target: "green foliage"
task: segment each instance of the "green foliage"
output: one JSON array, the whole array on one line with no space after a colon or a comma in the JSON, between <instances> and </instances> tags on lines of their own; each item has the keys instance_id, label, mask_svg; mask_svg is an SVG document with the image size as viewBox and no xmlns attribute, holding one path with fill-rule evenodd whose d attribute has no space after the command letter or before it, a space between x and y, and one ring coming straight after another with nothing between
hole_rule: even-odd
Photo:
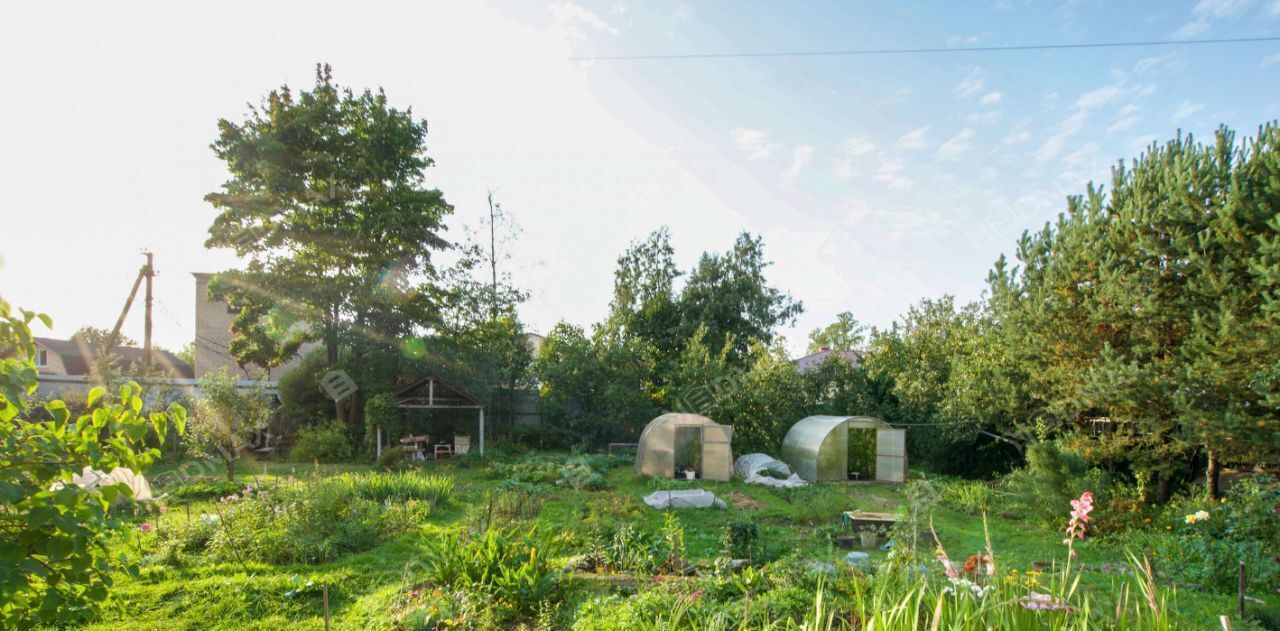
<instances>
[{"instance_id":1,"label":"green foliage","mask_svg":"<svg viewBox=\"0 0 1280 631\"><path fill-rule=\"evenodd\" d=\"M397 445L384 448L377 460L378 466L384 469L392 469L404 463L404 457L405 453L403 447Z\"/></svg>"},{"instance_id":2,"label":"green foliage","mask_svg":"<svg viewBox=\"0 0 1280 631\"><path fill-rule=\"evenodd\" d=\"M479 591L489 596L504 620L535 613L541 603L559 603L564 597L564 579L551 562L547 544L530 533L519 534L490 528L472 540L450 535L428 549L425 561L429 580L436 585Z\"/></svg>"},{"instance_id":3,"label":"green foliage","mask_svg":"<svg viewBox=\"0 0 1280 631\"><path fill-rule=\"evenodd\" d=\"M169 499L175 501L214 500L237 493L242 489L242 485L234 481L207 479L202 479L187 482L164 490L164 495Z\"/></svg>"},{"instance_id":4,"label":"green foliage","mask_svg":"<svg viewBox=\"0 0 1280 631\"><path fill-rule=\"evenodd\" d=\"M299 432L297 439L290 451L289 456L291 460L299 462L312 462L333 463L351 461L355 456L355 448L344 423L339 419L302 428Z\"/></svg>"},{"instance_id":5,"label":"green foliage","mask_svg":"<svg viewBox=\"0 0 1280 631\"><path fill-rule=\"evenodd\" d=\"M1024 425L1064 433L1084 432L1095 417L1109 420L1106 430L1077 443L1090 461L1126 464L1144 478L1158 476L1157 500L1168 499L1171 478L1185 471L1196 449L1207 452L1213 462L1251 462L1275 456L1279 426L1275 405L1260 386L1280 355L1280 339L1275 335L1278 210L1280 206L1280 127L1271 122L1239 144L1231 131L1221 128L1210 143L1200 143L1188 134L1150 148L1134 162L1114 167L1108 196L1092 185L1083 195L1070 198L1066 212L1053 223L1019 241L1016 266L1000 259L991 275L991 303L1014 364L1022 371L1042 413L1015 420Z\"/></svg>"},{"instance_id":6,"label":"green foliage","mask_svg":"<svg viewBox=\"0 0 1280 631\"><path fill-rule=\"evenodd\" d=\"M108 537L119 523L107 510L116 499L130 494L121 484L87 490L71 483L71 477L86 468L109 471L119 466L141 472L161 455L157 449L146 446L149 437L163 442L171 428L182 434L186 420L185 410L174 403L166 412L145 414L142 389L135 383L124 384L115 395L95 387L86 398L87 412L73 419L65 403L55 400L45 403L41 412L48 420L35 420L28 400L37 392L35 349L30 326L38 318L48 327L48 317L23 310L13 311L6 301L0 299L0 370L0 499L4 535L0 540L0 627L17 629L68 625L92 616L108 598L114 571L121 569L119 557L108 550Z\"/></svg>"},{"instance_id":7,"label":"green foliage","mask_svg":"<svg viewBox=\"0 0 1280 631\"><path fill-rule=\"evenodd\" d=\"M1126 535L1134 544L1154 551L1160 572L1168 579L1233 595L1237 589L1238 564L1245 561L1251 593L1272 593L1280 587L1280 562L1275 561L1280 550L1280 484L1271 478L1241 480L1227 491L1218 503L1207 502L1199 493L1182 495L1164 507L1150 530L1130 530ZM1201 511L1207 512L1207 517L1192 521L1187 518Z\"/></svg>"},{"instance_id":8,"label":"green foliage","mask_svg":"<svg viewBox=\"0 0 1280 631\"><path fill-rule=\"evenodd\" d=\"M444 477L407 474L370 473L363 475L343 475L324 479L306 487L289 487L262 489L247 487L243 492L224 498L216 507L216 529L210 538L206 554L221 561L280 563L325 563L348 554L370 548L388 537L419 528L428 518L433 508L448 500L452 490L452 480Z\"/></svg>"},{"instance_id":9,"label":"green foliage","mask_svg":"<svg viewBox=\"0 0 1280 631\"><path fill-rule=\"evenodd\" d=\"M995 502L996 498L989 483L983 481L963 480L944 482L941 491L941 501L951 508L970 515L979 515L984 514L996 508Z\"/></svg>"},{"instance_id":10,"label":"green foliage","mask_svg":"<svg viewBox=\"0 0 1280 631\"><path fill-rule=\"evenodd\" d=\"M336 488L348 496L383 503L417 500L437 505L447 502L453 493L454 479L446 476L408 472L398 473L373 472L361 474L348 473L326 478L320 486Z\"/></svg>"},{"instance_id":11,"label":"green foliage","mask_svg":"<svg viewBox=\"0 0 1280 631\"><path fill-rule=\"evenodd\" d=\"M391 106L384 92L350 90L334 83L328 66L317 66L314 88L296 93L286 86L272 92L239 123L220 119L213 149L231 173L223 188L204 197L219 211L210 228L206 247L228 248L247 261L245 268L218 275L227 292L248 297L256 321L239 322L233 345L245 365L266 355L270 361L300 339L323 341L328 365L337 365L343 348L353 357L348 372L360 371L370 361L400 357L400 343L436 317L429 280L434 271L431 255L448 247L439 234L452 209L439 190L424 187L425 170L434 162L425 153L426 122ZM364 408L358 401L337 403L338 416L352 425Z\"/></svg>"},{"instance_id":12,"label":"green foliage","mask_svg":"<svg viewBox=\"0 0 1280 631\"><path fill-rule=\"evenodd\" d=\"M1052 441L1042 441L1027 446L1027 466L1008 475L1002 481L1006 494L1001 510L1005 515L1031 516L1047 522L1060 518L1062 508L1086 490L1095 494L1098 503L1105 503L1107 481L1100 471L1091 470L1087 462L1077 454Z\"/></svg>"},{"instance_id":13,"label":"green foliage","mask_svg":"<svg viewBox=\"0 0 1280 631\"><path fill-rule=\"evenodd\" d=\"M861 324L851 312L846 311L838 314L837 321L825 327L814 329L809 335L809 343L807 349L808 353L814 353L824 348L835 351L848 351L861 350L865 344L867 331L866 327Z\"/></svg>"},{"instance_id":14,"label":"green foliage","mask_svg":"<svg viewBox=\"0 0 1280 631\"><path fill-rule=\"evenodd\" d=\"M235 462L253 434L257 431L266 427L266 421L269 414L264 395L259 391L252 389L241 390L237 384L237 379L227 372L225 368L217 372L211 372L202 377L199 384L201 395L196 405L188 437L188 445L196 454L221 460L225 466L228 480L233 479Z\"/></svg>"},{"instance_id":15,"label":"green foliage","mask_svg":"<svg viewBox=\"0 0 1280 631\"><path fill-rule=\"evenodd\" d=\"M322 389L319 383L320 378L328 369L328 362L323 350L317 349L305 355L300 363L284 373L277 382L280 402L279 413L280 425L276 431L291 434L296 432L300 427L324 420L332 415L333 401Z\"/></svg>"},{"instance_id":16,"label":"green foliage","mask_svg":"<svg viewBox=\"0 0 1280 631\"><path fill-rule=\"evenodd\" d=\"M372 456L376 450L377 428L382 428L382 439L384 446L391 444L397 439L404 434L403 428L402 413L393 395L386 393L380 393L366 400L364 415L366 452Z\"/></svg>"},{"instance_id":17,"label":"green foliage","mask_svg":"<svg viewBox=\"0 0 1280 631\"><path fill-rule=\"evenodd\" d=\"M726 522L722 531L722 554L728 559L753 559L758 557L758 548L759 530L756 524L752 521L740 519L735 519Z\"/></svg>"},{"instance_id":18,"label":"green foliage","mask_svg":"<svg viewBox=\"0 0 1280 631\"><path fill-rule=\"evenodd\" d=\"M578 490L598 491L608 488L608 484L604 477L604 472L620 463L618 459L610 456L590 455L540 455L523 457L519 460L511 463L495 462L492 468L494 474L513 483L566 486Z\"/></svg>"}]
</instances>

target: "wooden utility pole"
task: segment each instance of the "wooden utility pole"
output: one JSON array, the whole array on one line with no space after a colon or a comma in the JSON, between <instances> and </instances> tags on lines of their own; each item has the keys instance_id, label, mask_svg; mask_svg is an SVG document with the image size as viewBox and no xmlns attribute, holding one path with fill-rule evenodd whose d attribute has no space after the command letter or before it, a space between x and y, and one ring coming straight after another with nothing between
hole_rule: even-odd
<instances>
[{"instance_id":1,"label":"wooden utility pole","mask_svg":"<svg viewBox=\"0 0 1280 631\"><path fill-rule=\"evenodd\" d=\"M153 279L155 275L153 264L153 253L149 251L143 251L147 261L141 272L145 277L144 316L144 364L147 369L153 366L152 343L152 317L153 295Z\"/></svg>"},{"instance_id":2,"label":"wooden utility pole","mask_svg":"<svg viewBox=\"0 0 1280 631\"><path fill-rule=\"evenodd\" d=\"M489 260L491 268L491 318L496 318L498 307L498 296L496 270L496 219L495 204L493 199L494 191L490 190L487 197L489 209L490 228L491 246L489 252ZM499 210L501 206L496 206Z\"/></svg>"},{"instance_id":3,"label":"wooden utility pole","mask_svg":"<svg viewBox=\"0 0 1280 631\"><path fill-rule=\"evenodd\" d=\"M152 325L151 310L153 298L152 293L152 280L154 276L153 261L153 254L148 251L144 251L147 261L139 270L121 313L114 327L100 350L100 355L105 358L114 348L120 339L120 332L141 284L146 280L145 301L145 321L144 346L146 361L149 365L151 361L151 339Z\"/></svg>"}]
</instances>

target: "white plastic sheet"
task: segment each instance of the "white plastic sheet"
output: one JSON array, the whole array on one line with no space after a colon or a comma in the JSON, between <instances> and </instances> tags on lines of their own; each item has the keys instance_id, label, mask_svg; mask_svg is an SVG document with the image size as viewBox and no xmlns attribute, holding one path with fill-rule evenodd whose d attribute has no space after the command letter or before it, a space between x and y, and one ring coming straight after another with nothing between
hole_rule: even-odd
<instances>
[{"instance_id":1,"label":"white plastic sheet","mask_svg":"<svg viewBox=\"0 0 1280 631\"><path fill-rule=\"evenodd\" d=\"M670 491L657 491L643 498L643 502L653 508L660 510L670 508L708 508L713 506L717 508L726 508L725 502L715 496L712 492L704 490L672 490Z\"/></svg>"},{"instance_id":2,"label":"white plastic sheet","mask_svg":"<svg viewBox=\"0 0 1280 631\"><path fill-rule=\"evenodd\" d=\"M153 500L151 487L143 475L126 468L115 468L108 474L85 466L81 474L74 474L72 480L75 485L88 490L92 490L102 486L111 486L117 484L124 484L131 490L133 499L137 501Z\"/></svg>"},{"instance_id":3,"label":"white plastic sheet","mask_svg":"<svg viewBox=\"0 0 1280 631\"><path fill-rule=\"evenodd\" d=\"M741 455L735 463L735 469L738 475L748 483L759 484L775 487L792 488L804 486L808 484L792 471L788 465L766 454L760 453ZM766 471L774 472L788 477L783 479L761 474Z\"/></svg>"}]
</instances>

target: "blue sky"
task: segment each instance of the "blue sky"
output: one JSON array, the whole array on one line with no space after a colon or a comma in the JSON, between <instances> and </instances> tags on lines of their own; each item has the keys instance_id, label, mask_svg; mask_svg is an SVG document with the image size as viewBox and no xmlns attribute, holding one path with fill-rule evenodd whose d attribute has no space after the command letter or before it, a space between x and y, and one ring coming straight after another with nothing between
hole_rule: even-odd
<instances>
[{"instance_id":1,"label":"blue sky","mask_svg":"<svg viewBox=\"0 0 1280 631\"><path fill-rule=\"evenodd\" d=\"M24 97L0 100L0 183L9 194L1 212L17 218L21 238L4 245L0 293L12 302L50 312L63 336L80 324L111 325L146 246L157 251L157 338L173 348L190 339L194 296L189 273L234 266L231 256L201 247L213 211L200 199L224 178L208 147L218 117L242 117L245 105L278 84L307 85L315 61L329 61L343 84L384 87L393 101L430 120L429 150L438 163L427 178L458 208L453 226L477 222L490 187L526 229L510 265L517 279L534 293L523 314L534 329L544 331L561 318L584 325L602 318L609 298L614 260L628 243L663 225L671 227L681 266L690 266L702 250L724 250L740 230L763 234L773 266L769 278L807 304L806 314L785 334L798 351L807 331L847 309L868 323L885 327L915 301L949 292L965 300L978 298L991 263L1023 232L1052 219L1089 180L1105 180L1110 165L1182 130L1206 137L1221 123L1247 134L1280 113L1280 44L829 57L566 62L580 56L978 46L1271 36L1280 34L1280 0L1186 2L788 3L563 1L517 3L221 4L214 8L180 8L170 4L10 6L0 9L0 53L8 82ZM141 320L133 317L125 331L140 338Z\"/></svg>"}]
</instances>

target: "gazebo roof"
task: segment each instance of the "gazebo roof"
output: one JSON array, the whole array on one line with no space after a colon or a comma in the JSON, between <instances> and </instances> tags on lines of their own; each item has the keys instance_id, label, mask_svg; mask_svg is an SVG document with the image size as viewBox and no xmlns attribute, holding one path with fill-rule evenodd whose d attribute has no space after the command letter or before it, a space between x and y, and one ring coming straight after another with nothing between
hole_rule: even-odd
<instances>
[{"instance_id":1,"label":"gazebo roof","mask_svg":"<svg viewBox=\"0 0 1280 631\"><path fill-rule=\"evenodd\" d=\"M433 373L428 373L394 393L398 406L402 408L480 408L484 405L470 394Z\"/></svg>"}]
</instances>

